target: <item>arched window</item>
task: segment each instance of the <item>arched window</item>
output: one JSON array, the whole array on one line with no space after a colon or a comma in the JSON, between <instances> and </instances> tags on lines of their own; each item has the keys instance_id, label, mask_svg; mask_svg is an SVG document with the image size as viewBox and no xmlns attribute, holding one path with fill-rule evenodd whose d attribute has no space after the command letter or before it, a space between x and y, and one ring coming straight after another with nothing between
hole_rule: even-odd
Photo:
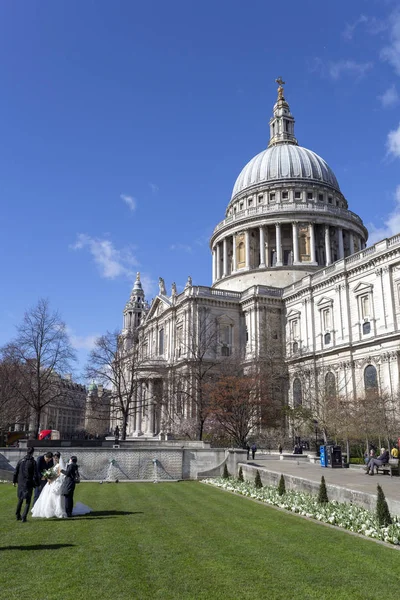
<instances>
[{"instance_id":1,"label":"arched window","mask_svg":"<svg viewBox=\"0 0 400 600\"><path fill-rule=\"evenodd\" d=\"M302 404L302 387L300 379L296 378L293 383L293 403L294 407L301 406Z\"/></svg>"},{"instance_id":2,"label":"arched window","mask_svg":"<svg viewBox=\"0 0 400 600\"><path fill-rule=\"evenodd\" d=\"M336 382L334 374L332 372L328 372L325 378L325 393L327 398L334 398L336 395Z\"/></svg>"},{"instance_id":3,"label":"arched window","mask_svg":"<svg viewBox=\"0 0 400 600\"><path fill-rule=\"evenodd\" d=\"M365 368L364 375L364 381L365 389L366 393L368 391L375 390L378 388L377 373L376 369L373 365L369 365Z\"/></svg>"}]
</instances>

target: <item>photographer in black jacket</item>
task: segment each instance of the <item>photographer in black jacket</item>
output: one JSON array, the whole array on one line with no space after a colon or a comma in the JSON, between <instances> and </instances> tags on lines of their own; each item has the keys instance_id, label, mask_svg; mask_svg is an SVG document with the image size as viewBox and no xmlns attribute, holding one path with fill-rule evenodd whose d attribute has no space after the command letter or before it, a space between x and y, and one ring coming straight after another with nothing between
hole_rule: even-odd
<instances>
[{"instance_id":1,"label":"photographer in black jacket","mask_svg":"<svg viewBox=\"0 0 400 600\"><path fill-rule=\"evenodd\" d=\"M18 502L16 510L16 519L26 523L32 496L33 489L39 485L39 481L37 473L36 460L33 458L34 448L29 448L25 457L18 462L13 477L13 485L18 484L17 497L18 495ZM21 518L21 510L24 499L26 503L24 511Z\"/></svg>"}]
</instances>

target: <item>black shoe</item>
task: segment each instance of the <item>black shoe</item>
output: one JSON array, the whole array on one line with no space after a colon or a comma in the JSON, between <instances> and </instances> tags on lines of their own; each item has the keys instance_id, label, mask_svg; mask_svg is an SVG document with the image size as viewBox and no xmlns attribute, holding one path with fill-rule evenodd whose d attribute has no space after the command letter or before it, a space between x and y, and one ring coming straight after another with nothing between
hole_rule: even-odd
<instances>
[{"instance_id":1,"label":"black shoe","mask_svg":"<svg viewBox=\"0 0 400 600\"><path fill-rule=\"evenodd\" d=\"M21 516L20 515L16 515L16 520L19 521L21 520Z\"/></svg>"},{"instance_id":2,"label":"black shoe","mask_svg":"<svg viewBox=\"0 0 400 600\"><path fill-rule=\"evenodd\" d=\"M371 476L374 476L374 473L373 472L368 474Z\"/></svg>"},{"instance_id":3,"label":"black shoe","mask_svg":"<svg viewBox=\"0 0 400 600\"><path fill-rule=\"evenodd\" d=\"M26 523L27 522L27 518L25 517L24 516L21 520L21 522Z\"/></svg>"}]
</instances>

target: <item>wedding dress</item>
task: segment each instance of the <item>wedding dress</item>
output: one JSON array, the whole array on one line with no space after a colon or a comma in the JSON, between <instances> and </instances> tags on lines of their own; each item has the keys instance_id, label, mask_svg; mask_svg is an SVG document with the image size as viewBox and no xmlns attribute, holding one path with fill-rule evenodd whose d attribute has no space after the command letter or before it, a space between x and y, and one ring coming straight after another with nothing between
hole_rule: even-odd
<instances>
[{"instance_id":1,"label":"wedding dress","mask_svg":"<svg viewBox=\"0 0 400 600\"><path fill-rule=\"evenodd\" d=\"M65 503L65 497L60 493L62 483L66 476L60 472L65 469L65 464L61 456L59 463L50 469L54 474L54 478L45 485L38 499L35 503L32 509L32 517L51 518L55 517L60 518L66 518ZM87 514L91 512L90 507L79 502L74 505L72 515L77 516Z\"/></svg>"}]
</instances>

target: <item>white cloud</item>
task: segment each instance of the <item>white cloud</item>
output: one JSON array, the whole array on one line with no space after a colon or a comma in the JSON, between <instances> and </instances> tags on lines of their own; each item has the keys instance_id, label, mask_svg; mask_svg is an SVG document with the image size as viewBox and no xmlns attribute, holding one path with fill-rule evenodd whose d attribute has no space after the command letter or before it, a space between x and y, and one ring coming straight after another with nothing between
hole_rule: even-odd
<instances>
[{"instance_id":1,"label":"white cloud","mask_svg":"<svg viewBox=\"0 0 400 600\"><path fill-rule=\"evenodd\" d=\"M189 245L182 244L178 243L179 244L173 244L170 246L170 250L173 251L182 251L187 253L191 253L192 251L192 247Z\"/></svg>"},{"instance_id":2,"label":"white cloud","mask_svg":"<svg viewBox=\"0 0 400 600\"><path fill-rule=\"evenodd\" d=\"M350 75L354 76L358 79L361 79L373 66L373 62L358 63L352 60L342 60L335 62L331 62L329 66L329 74L332 79L337 80L343 75Z\"/></svg>"},{"instance_id":3,"label":"white cloud","mask_svg":"<svg viewBox=\"0 0 400 600\"><path fill-rule=\"evenodd\" d=\"M105 239L93 238L85 234L78 234L76 243L70 246L74 250L88 249L96 264L102 277L109 279L114 279L121 276L131 279L135 276L131 266L138 265L136 258L132 255L131 248L119 250L115 248L110 240Z\"/></svg>"},{"instance_id":4,"label":"white cloud","mask_svg":"<svg viewBox=\"0 0 400 600\"><path fill-rule=\"evenodd\" d=\"M387 150L388 154L400 159L400 123L398 128L389 132L387 139Z\"/></svg>"},{"instance_id":5,"label":"white cloud","mask_svg":"<svg viewBox=\"0 0 400 600\"><path fill-rule=\"evenodd\" d=\"M392 66L397 74L400 75L400 10L397 10L390 16L389 21L389 44L384 47L381 52L381 58Z\"/></svg>"},{"instance_id":6,"label":"white cloud","mask_svg":"<svg viewBox=\"0 0 400 600\"><path fill-rule=\"evenodd\" d=\"M159 186L154 183L150 182L149 181L149 186L152 192L152 193L157 194L159 190Z\"/></svg>"},{"instance_id":7,"label":"white cloud","mask_svg":"<svg viewBox=\"0 0 400 600\"><path fill-rule=\"evenodd\" d=\"M135 211L136 207L136 199L133 197L129 195L124 194L120 194L120 198L125 202L131 211Z\"/></svg>"},{"instance_id":8,"label":"white cloud","mask_svg":"<svg viewBox=\"0 0 400 600\"><path fill-rule=\"evenodd\" d=\"M74 334L74 332L67 327L67 330L71 344L75 349L79 350L81 349L90 351L94 348L96 339L101 336L97 335L92 335L82 336Z\"/></svg>"},{"instance_id":9,"label":"white cloud","mask_svg":"<svg viewBox=\"0 0 400 600\"><path fill-rule=\"evenodd\" d=\"M353 38L353 35L356 28L361 24L366 23L368 22L368 18L364 15L360 15L360 17L353 23L352 24L346 23L346 25L342 35L345 39L350 40Z\"/></svg>"},{"instance_id":10,"label":"white cloud","mask_svg":"<svg viewBox=\"0 0 400 600\"><path fill-rule=\"evenodd\" d=\"M399 96L397 90L393 84L392 86L385 91L382 95L378 97L381 102L383 108L390 108L396 105L399 101Z\"/></svg>"},{"instance_id":11,"label":"white cloud","mask_svg":"<svg viewBox=\"0 0 400 600\"><path fill-rule=\"evenodd\" d=\"M384 222L384 226L378 228L373 224L369 224L368 228L370 236L369 234L368 244L371 245L381 240L392 236L400 233L400 185L398 185L394 194L395 204L394 210L389 214L388 218Z\"/></svg>"}]
</instances>

